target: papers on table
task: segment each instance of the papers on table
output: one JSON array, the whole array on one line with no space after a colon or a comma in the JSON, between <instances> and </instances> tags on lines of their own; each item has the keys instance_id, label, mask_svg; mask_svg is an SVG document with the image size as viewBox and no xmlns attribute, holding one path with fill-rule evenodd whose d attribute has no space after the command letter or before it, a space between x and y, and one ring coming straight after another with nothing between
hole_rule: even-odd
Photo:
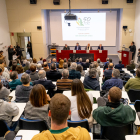
<instances>
[{"instance_id":1,"label":"papers on table","mask_svg":"<svg viewBox=\"0 0 140 140\"><path fill-rule=\"evenodd\" d=\"M8 95L13 97L11 101L15 101L15 97L16 99L15 94L15 90L14 90Z\"/></svg>"},{"instance_id":2,"label":"papers on table","mask_svg":"<svg viewBox=\"0 0 140 140\"><path fill-rule=\"evenodd\" d=\"M129 135L125 136L125 139L128 140L140 140L140 135Z\"/></svg>"}]
</instances>

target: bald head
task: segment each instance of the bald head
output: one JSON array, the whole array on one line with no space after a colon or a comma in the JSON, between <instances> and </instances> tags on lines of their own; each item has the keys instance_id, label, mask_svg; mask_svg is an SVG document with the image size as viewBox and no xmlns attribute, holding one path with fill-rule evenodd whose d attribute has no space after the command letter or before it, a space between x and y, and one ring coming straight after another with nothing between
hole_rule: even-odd
<instances>
[{"instance_id":1,"label":"bald head","mask_svg":"<svg viewBox=\"0 0 140 140\"><path fill-rule=\"evenodd\" d=\"M113 63L109 63L109 64L108 68L111 69L113 68Z\"/></svg>"},{"instance_id":2,"label":"bald head","mask_svg":"<svg viewBox=\"0 0 140 140\"><path fill-rule=\"evenodd\" d=\"M40 80L41 79L42 79L46 77L46 73L45 70L39 70L38 75Z\"/></svg>"},{"instance_id":3,"label":"bald head","mask_svg":"<svg viewBox=\"0 0 140 140\"><path fill-rule=\"evenodd\" d=\"M56 59L54 57L52 61L55 63L56 61Z\"/></svg>"}]
</instances>

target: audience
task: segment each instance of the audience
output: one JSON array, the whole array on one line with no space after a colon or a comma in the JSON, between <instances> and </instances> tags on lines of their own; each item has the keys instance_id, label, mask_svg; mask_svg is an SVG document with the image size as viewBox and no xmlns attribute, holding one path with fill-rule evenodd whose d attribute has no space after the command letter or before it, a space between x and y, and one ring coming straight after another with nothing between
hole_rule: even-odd
<instances>
[{"instance_id":1,"label":"audience","mask_svg":"<svg viewBox=\"0 0 140 140\"><path fill-rule=\"evenodd\" d=\"M39 84L38 84L34 86L31 91L30 95L29 100L26 105L24 112L25 117L26 119L37 120L42 120L46 121L47 125L48 125L48 129L50 129L50 125L51 121L48 115L49 107L49 103L47 103L51 100L49 96L50 95L47 95L45 90L44 86L43 86Z\"/></svg>"},{"instance_id":2,"label":"audience","mask_svg":"<svg viewBox=\"0 0 140 140\"><path fill-rule=\"evenodd\" d=\"M67 58L64 58L64 63L67 63Z\"/></svg>"},{"instance_id":3,"label":"audience","mask_svg":"<svg viewBox=\"0 0 140 140\"><path fill-rule=\"evenodd\" d=\"M59 69L63 69L63 65L64 61L62 58L59 62Z\"/></svg>"},{"instance_id":4,"label":"audience","mask_svg":"<svg viewBox=\"0 0 140 140\"><path fill-rule=\"evenodd\" d=\"M76 79L74 79L72 83L72 87L71 90L72 96L69 97L69 98L71 102L71 109L70 107L71 113L71 121L79 121L84 119L88 119L90 126L90 127L93 126L93 121L91 115L93 100L93 95L90 93L86 93L84 89L84 87L81 81L82 80Z\"/></svg>"},{"instance_id":5,"label":"audience","mask_svg":"<svg viewBox=\"0 0 140 140\"><path fill-rule=\"evenodd\" d=\"M81 74L81 76L84 76L85 75L85 71L83 71L83 66L82 68L81 64L78 64L76 70L77 72L78 70Z\"/></svg>"},{"instance_id":6,"label":"audience","mask_svg":"<svg viewBox=\"0 0 140 140\"><path fill-rule=\"evenodd\" d=\"M9 72L7 68L5 67L4 60L0 59L0 65L1 63L4 67L4 72L8 73L9 75Z\"/></svg>"},{"instance_id":7,"label":"audience","mask_svg":"<svg viewBox=\"0 0 140 140\"><path fill-rule=\"evenodd\" d=\"M82 65L83 64L82 59L81 57L79 60L80 65L81 64Z\"/></svg>"},{"instance_id":8,"label":"audience","mask_svg":"<svg viewBox=\"0 0 140 140\"><path fill-rule=\"evenodd\" d=\"M115 65L115 69L123 70L121 69L124 68L124 64L122 64L122 61L119 61L119 64Z\"/></svg>"},{"instance_id":9,"label":"audience","mask_svg":"<svg viewBox=\"0 0 140 140\"><path fill-rule=\"evenodd\" d=\"M109 63L108 67L109 68L105 70L104 73L104 77L107 78L111 78L113 69L113 63Z\"/></svg>"},{"instance_id":10,"label":"audience","mask_svg":"<svg viewBox=\"0 0 140 140\"><path fill-rule=\"evenodd\" d=\"M69 57L67 64L68 62L68 68L70 71L71 63L71 59Z\"/></svg>"},{"instance_id":11,"label":"audience","mask_svg":"<svg viewBox=\"0 0 140 140\"><path fill-rule=\"evenodd\" d=\"M104 65L104 70L107 69L108 69L109 64L112 63L113 65L114 67L114 64L112 62L112 59L109 59L109 62Z\"/></svg>"},{"instance_id":12,"label":"audience","mask_svg":"<svg viewBox=\"0 0 140 140\"><path fill-rule=\"evenodd\" d=\"M93 90L97 90L100 91L100 87L99 82L96 78L96 74L97 72L95 68L93 68L89 70L89 76L86 76L83 83L84 87L84 88Z\"/></svg>"},{"instance_id":13,"label":"audience","mask_svg":"<svg viewBox=\"0 0 140 140\"><path fill-rule=\"evenodd\" d=\"M35 64L31 64L30 69L30 75L31 81L34 81L39 79L38 73L37 73L36 69L36 65Z\"/></svg>"},{"instance_id":14,"label":"audience","mask_svg":"<svg viewBox=\"0 0 140 140\"><path fill-rule=\"evenodd\" d=\"M50 69L51 65L51 59L49 59L48 58L47 63Z\"/></svg>"},{"instance_id":15,"label":"audience","mask_svg":"<svg viewBox=\"0 0 140 140\"><path fill-rule=\"evenodd\" d=\"M103 68L104 65L103 64L99 58L98 57L97 62L101 69L102 68Z\"/></svg>"},{"instance_id":16,"label":"audience","mask_svg":"<svg viewBox=\"0 0 140 140\"><path fill-rule=\"evenodd\" d=\"M125 91L127 92L131 89L137 90L135 89L140 90L140 69L139 67L136 71L136 77L134 78L129 79L127 83L125 85Z\"/></svg>"},{"instance_id":17,"label":"audience","mask_svg":"<svg viewBox=\"0 0 140 140\"><path fill-rule=\"evenodd\" d=\"M36 66L37 62L36 58L33 58L33 62Z\"/></svg>"},{"instance_id":18,"label":"audience","mask_svg":"<svg viewBox=\"0 0 140 140\"><path fill-rule=\"evenodd\" d=\"M69 140L67 139L76 140L91 140L89 133L85 128L82 128L79 126L75 128L71 127L69 129L67 122L68 115L72 114L71 113L70 108L71 104L69 99L65 96L61 94L57 94L51 99L50 106L49 115L51 118L51 129L49 130L44 131L39 134L35 135L32 139L33 140L48 140L53 139L58 140L62 139ZM46 114L45 116L47 117Z\"/></svg>"},{"instance_id":19,"label":"audience","mask_svg":"<svg viewBox=\"0 0 140 140\"><path fill-rule=\"evenodd\" d=\"M63 90L61 91L66 90L71 90L71 86L72 80L68 79L69 75L69 71L66 69L64 69L62 73L62 79L57 80L57 84L56 82L57 88L59 90Z\"/></svg>"},{"instance_id":20,"label":"audience","mask_svg":"<svg viewBox=\"0 0 140 140\"><path fill-rule=\"evenodd\" d=\"M68 64L65 62L63 65L63 69L59 69L59 73L60 71L61 75L64 69L68 69Z\"/></svg>"},{"instance_id":21,"label":"audience","mask_svg":"<svg viewBox=\"0 0 140 140\"><path fill-rule=\"evenodd\" d=\"M0 68L2 69L2 77L7 80L11 79L10 78L9 73L4 71L4 65L2 64L0 64Z\"/></svg>"},{"instance_id":22,"label":"audience","mask_svg":"<svg viewBox=\"0 0 140 140\"><path fill-rule=\"evenodd\" d=\"M112 78L108 80L105 81L102 87L102 90L108 90L113 87L114 87L114 86L119 88L122 89L123 87L123 82L120 78L119 80L120 75L120 71L118 69L114 69L112 72Z\"/></svg>"},{"instance_id":23,"label":"audience","mask_svg":"<svg viewBox=\"0 0 140 140\"><path fill-rule=\"evenodd\" d=\"M75 78L80 79L81 77L81 73L78 71L76 71L77 65L76 63L72 63L71 66L71 71L69 71L69 79L77 79Z\"/></svg>"},{"instance_id":24,"label":"audience","mask_svg":"<svg viewBox=\"0 0 140 140\"><path fill-rule=\"evenodd\" d=\"M25 102L25 103L29 101L29 96L31 91L33 87L31 86L30 85L30 76L29 75L25 73L25 74L22 75L21 79L22 85L18 85L16 88L15 93L16 98L15 101L17 102L21 102L21 103Z\"/></svg>"},{"instance_id":25,"label":"audience","mask_svg":"<svg viewBox=\"0 0 140 140\"><path fill-rule=\"evenodd\" d=\"M135 67L134 60L131 60L129 65L127 65L127 70L129 70L130 71L135 69Z\"/></svg>"},{"instance_id":26,"label":"audience","mask_svg":"<svg viewBox=\"0 0 140 140\"><path fill-rule=\"evenodd\" d=\"M39 64L39 62L42 66L43 62L43 58L42 57L38 58L41 60L36 63Z\"/></svg>"},{"instance_id":27,"label":"audience","mask_svg":"<svg viewBox=\"0 0 140 140\"><path fill-rule=\"evenodd\" d=\"M101 107L99 107L93 111L93 117L96 121L98 123L102 126L120 126L130 123L134 122L136 118L136 114L134 110L128 105L122 105L124 104L120 103L120 99L122 98L122 91L117 87L112 87L109 91L108 100L109 100L106 105L107 106Z\"/></svg>"},{"instance_id":28,"label":"audience","mask_svg":"<svg viewBox=\"0 0 140 140\"><path fill-rule=\"evenodd\" d=\"M37 65L37 71L41 70L42 69L42 65L43 64L39 63Z\"/></svg>"},{"instance_id":29,"label":"audience","mask_svg":"<svg viewBox=\"0 0 140 140\"><path fill-rule=\"evenodd\" d=\"M82 63L80 63L78 58L77 57L75 61L77 65L80 64Z\"/></svg>"},{"instance_id":30,"label":"audience","mask_svg":"<svg viewBox=\"0 0 140 140\"><path fill-rule=\"evenodd\" d=\"M87 67L88 69L90 65L89 60L90 59L86 59L86 63L82 63L83 69L83 70L87 70Z\"/></svg>"},{"instance_id":31,"label":"audience","mask_svg":"<svg viewBox=\"0 0 140 140\"><path fill-rule=\"evenodd\" d=\"M101 73L100 71L100 68L97 62L95 60L94 63L93 63L95 67L95 69L97 70L99 77Z\"/></svg>"},{"instance_id":32,"label":"audience","mask_svg":"<svg viewBox=\"0 0 140 140\"><path fill-rule=\"evenodd\" d=\"M54 58L51 60L53 61L51 62L56 64L56 68L58 68L59 63L57 61L56 63L56 58ZM61 59L60 58L60 60L61 60Z\"/></svg>"},{"instance_id":33,"label":"audience","mask_svg":"<svg viewBox=\"0 0 140 140\"><path fill-rule=\"evenodd\" d=\"M109 58L107 58L105 64L104 62L104 67L108 62L109 64Z\"/></svg>"},{"instance_id":34,"label":"audience","mask_svg":"<svg viewBox=\"0 0 140 140\"><path fill-rule=\"evenodd\" d=\"M23 69L22 65L17 65L16 70L18 74L18 79L21 79L21 77L24 73L24 69Z\"/></svg>"},{"instance_id":35,"label":"audience","mask_svg":"<svg viewBox=\"0 0 140 140\"><path fill-rule=\"evenodd\" d=\"M47 71L45 72L50 71L49 67L46 61L45 63L44 61L43 66L43 70Z\"/></svg>"},{"instance_id":36,"label":"audience","mask_svg":"<svg viewBox=\"0 0 140 140\"><path fill-rule=\"evenodd\" d=\"M30 69L30 62L28 60L25 65L24 70L25 72ZM29 73L28 72L28 74L29 74Z\"/></svg>"}]
</instances>

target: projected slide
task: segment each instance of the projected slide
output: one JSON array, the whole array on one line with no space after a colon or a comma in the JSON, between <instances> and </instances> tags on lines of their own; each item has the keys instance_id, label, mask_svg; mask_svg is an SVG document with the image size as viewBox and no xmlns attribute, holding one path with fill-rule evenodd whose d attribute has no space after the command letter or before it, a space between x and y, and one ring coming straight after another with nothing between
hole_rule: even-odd
<instances>
[{"instance_id":1,"label":"projected slide","mask_svg":"<svg viewBox=\"0 0 140 140\"><path fill-rule=\"evenodd\" d=\"M77 17L77 22L76 20L72 21L72 20L69 21L64 19L66 13L62 13L61 15L62 21L62 35L63 40L74 41L74 40L89 41L87 40L96 41L105 41L106 39L106 13L72 13L75 14Z\"/></svg>"}]
</instances>

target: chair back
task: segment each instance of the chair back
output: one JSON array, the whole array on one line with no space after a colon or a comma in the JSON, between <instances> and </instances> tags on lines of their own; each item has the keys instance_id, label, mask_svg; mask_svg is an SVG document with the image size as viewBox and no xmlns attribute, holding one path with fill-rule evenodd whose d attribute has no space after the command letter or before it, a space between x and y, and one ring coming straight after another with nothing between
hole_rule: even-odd
<instances>
[{"instance_id":1,"label":"chair back","mask_svg":"<svg viewBox=\"0 0 140 140\"><path fill-rule=\"evenodd\" d=\"M105 138L111 140L125 140L125 136L128 135L132 135L133 133L133 123L129 123L131 124L126 124L128 125L113 127L115 126L111 127L113 126L106 127L103 127L102 136L102 138Z\"/></svg>"},{"instance_id":2,"label":"chair back","mask_svg":"<svg viewBox=\"0 0 140 140\"><path fill-rule=\"evenodd\" d=\"M140 100L136 100L134 106L136 110L136 112L140 112Z\"/></svg>"},{"instance_id":3,"label":"chair back","mask_svg":"<svg viewBox=\"0 0 140 140\"><path fill-rule=\"evenodd\" d=\"M128 93L129 98L131 102L135 102L136 100L140 100L140 90L138 90L130 89Z\"/></svg>"},{"instance_id":4,"label":"chair back","mask_svg":"<svg viewBox=\"0 0 140 140\"><path fill-rule=\"evenodd\" d=\"M4 137L5 133L9 130L6 124L3 120L0 120L0 137Z\"/></svg>"},{"instance_id":5,"label":"chair back","mask_svg":"<svg viewBox=\"0 0 140 140\"><path fill-rule=\"evenodd\" d=\"M41 120L32 120L26 119L22 117L19 119L19 127L20 129L31 130L39 130L41 132L45 130L48 130L49 128L46 122Z\"/></svg>"},{"instance_id":6,"label":"chair back","mask_svg":"<svg viewBox=\"0 0 140 140\"><path fill-rule=\"evenodd\" d=\"M86 130L90 132L88 121L85 119L84 120L78 121L73 121L67 120L69 128L70 127L75 127L80 126L86 129L88 129Z\"/></svg>"}]
</instances>

